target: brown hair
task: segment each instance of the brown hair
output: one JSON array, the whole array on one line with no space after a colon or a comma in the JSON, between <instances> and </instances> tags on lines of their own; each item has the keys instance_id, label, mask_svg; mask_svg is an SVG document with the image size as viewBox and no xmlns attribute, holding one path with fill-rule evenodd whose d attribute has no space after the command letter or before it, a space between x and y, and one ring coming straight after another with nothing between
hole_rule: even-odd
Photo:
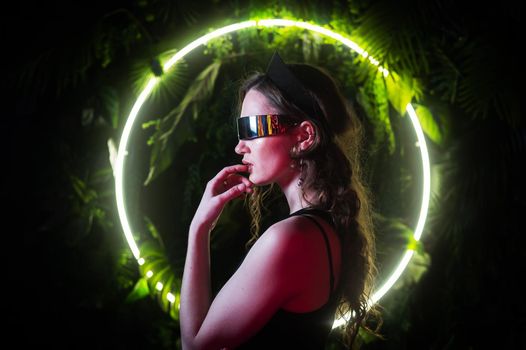
<instances>
[{"instance_id":1,"label":"brown hair","mask_svg":"<svg viewBox=\"0 0 526 350\"><path fill-rule=\"evenodd\" d=\"M351 347L360 327L366 327L365 322L368 316L373 314L377 316L378 312L368 304L376 274L373 212L370 193L362 180L362 170L363 129L360 121L330 75L321 68L306 64L286 64L319 107L320 115L308 115L285 96L265 74L255 72L245 80L239 90L239 107L249 90L254 89L264 94L279 112L313 122L316 132L315 142L307 151L299 152L295 150L291 151L291 157L300 165L302 188L312 190L318 195L310 204L331 213L341 240L342 252L341 300L336 317L341 317L352 311L353 317L346 324L343 334L345 343ZM249 200L249 209L252 215L252 238L247 244L253 243L258 238L263 200L270 190L257 188Z\"/></svg>"}]
</instances>

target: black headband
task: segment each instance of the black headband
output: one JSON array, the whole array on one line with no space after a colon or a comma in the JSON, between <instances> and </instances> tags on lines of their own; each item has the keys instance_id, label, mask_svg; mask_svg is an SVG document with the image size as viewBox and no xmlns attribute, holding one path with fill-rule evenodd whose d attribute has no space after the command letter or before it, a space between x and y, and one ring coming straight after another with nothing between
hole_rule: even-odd
<instances>
[{"instance_id":1,"label":"black headband","mask_svg":"<svg viewBox=\"0 0 526 350\"><path fill-rule=\"evenodd\" d=\"M269 63L266 71L266 75L288 99L306 113L310 120L322 126L330 133L330 129L325 125L323 115L318 104L311 94L310 95L303 85L287 66L277 52L275 52L272 57Z\"/></svg>"}]
</instances>

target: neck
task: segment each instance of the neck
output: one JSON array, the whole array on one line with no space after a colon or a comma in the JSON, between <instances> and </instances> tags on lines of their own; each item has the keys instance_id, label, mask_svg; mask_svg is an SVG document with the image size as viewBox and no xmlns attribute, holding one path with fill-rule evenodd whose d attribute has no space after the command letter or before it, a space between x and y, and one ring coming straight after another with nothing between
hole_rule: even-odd
<instances>
[{"instance_id":1,"label":"neck","mask_svg":"<svg viewBox=\"0 0 526 350\"><path fill-rule=\"evenodd\" d=\"M310 206L312 202L312 195L309 191L305 191L305 196L302 187L298 186L299 175L291 179L292 180L285 184L279 184L287 200L289 208L290 213L292 213L306 207ZM306 197L309 201L305 200Z\"/></svg>"}]
</instances>

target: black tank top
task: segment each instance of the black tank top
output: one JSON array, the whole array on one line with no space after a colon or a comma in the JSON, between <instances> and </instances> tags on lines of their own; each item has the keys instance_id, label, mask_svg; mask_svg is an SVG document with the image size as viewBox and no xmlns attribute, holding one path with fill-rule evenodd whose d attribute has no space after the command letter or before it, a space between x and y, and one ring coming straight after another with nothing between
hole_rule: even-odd
<instances>
[{"instance_id":1,"label":"black tank top","mask_svg":"<svg viewBox=\"0 0 526 350\"><path fill-rule=\"evenodd\" d=\"M334 223L330 213L319 209L311 208L304 208L289 215L289 217L298 215L302 215L313 221L320 230L325 240L329 262L330 274L330 295L328 301L318 309L310 312L303 313L289 312L280 308L262 329L254 336L245 343L241 345L238 349L324 349L330 331L334 322L334 316L338 302L338 288L334 290L334 274L332 262L332 256L328 238L326 233L323 228L313 216L321 217L334 227Z\"/></svg>"}]
</instances>

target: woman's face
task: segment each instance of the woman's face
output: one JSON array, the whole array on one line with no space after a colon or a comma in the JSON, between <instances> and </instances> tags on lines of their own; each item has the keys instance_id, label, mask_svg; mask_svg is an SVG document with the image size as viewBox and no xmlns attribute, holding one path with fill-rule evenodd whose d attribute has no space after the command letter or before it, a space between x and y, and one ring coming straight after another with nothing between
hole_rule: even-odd
<instances>
[{"instance_id":1,"label":"woman's face","mask_svg":"<svg viewBox=\"0 0 526 350\"><path fill-rule=\"evenodd\" d=\"M256 185L264 185L276 182L282 187L293 181L297 171L291 167L292 161L290 157L290 152L295 142L295 138L293 133L287 133L278 135L257 138L249 140L240 140L235 148L236 153L243 156L242 162L249 165L249 180ZM279 114L278 110L271 106L267 98L257 90L251 89L246 95L243 101L241 113L241 117L245 116L271 114Z\"/></svg>"}]
</instances>

